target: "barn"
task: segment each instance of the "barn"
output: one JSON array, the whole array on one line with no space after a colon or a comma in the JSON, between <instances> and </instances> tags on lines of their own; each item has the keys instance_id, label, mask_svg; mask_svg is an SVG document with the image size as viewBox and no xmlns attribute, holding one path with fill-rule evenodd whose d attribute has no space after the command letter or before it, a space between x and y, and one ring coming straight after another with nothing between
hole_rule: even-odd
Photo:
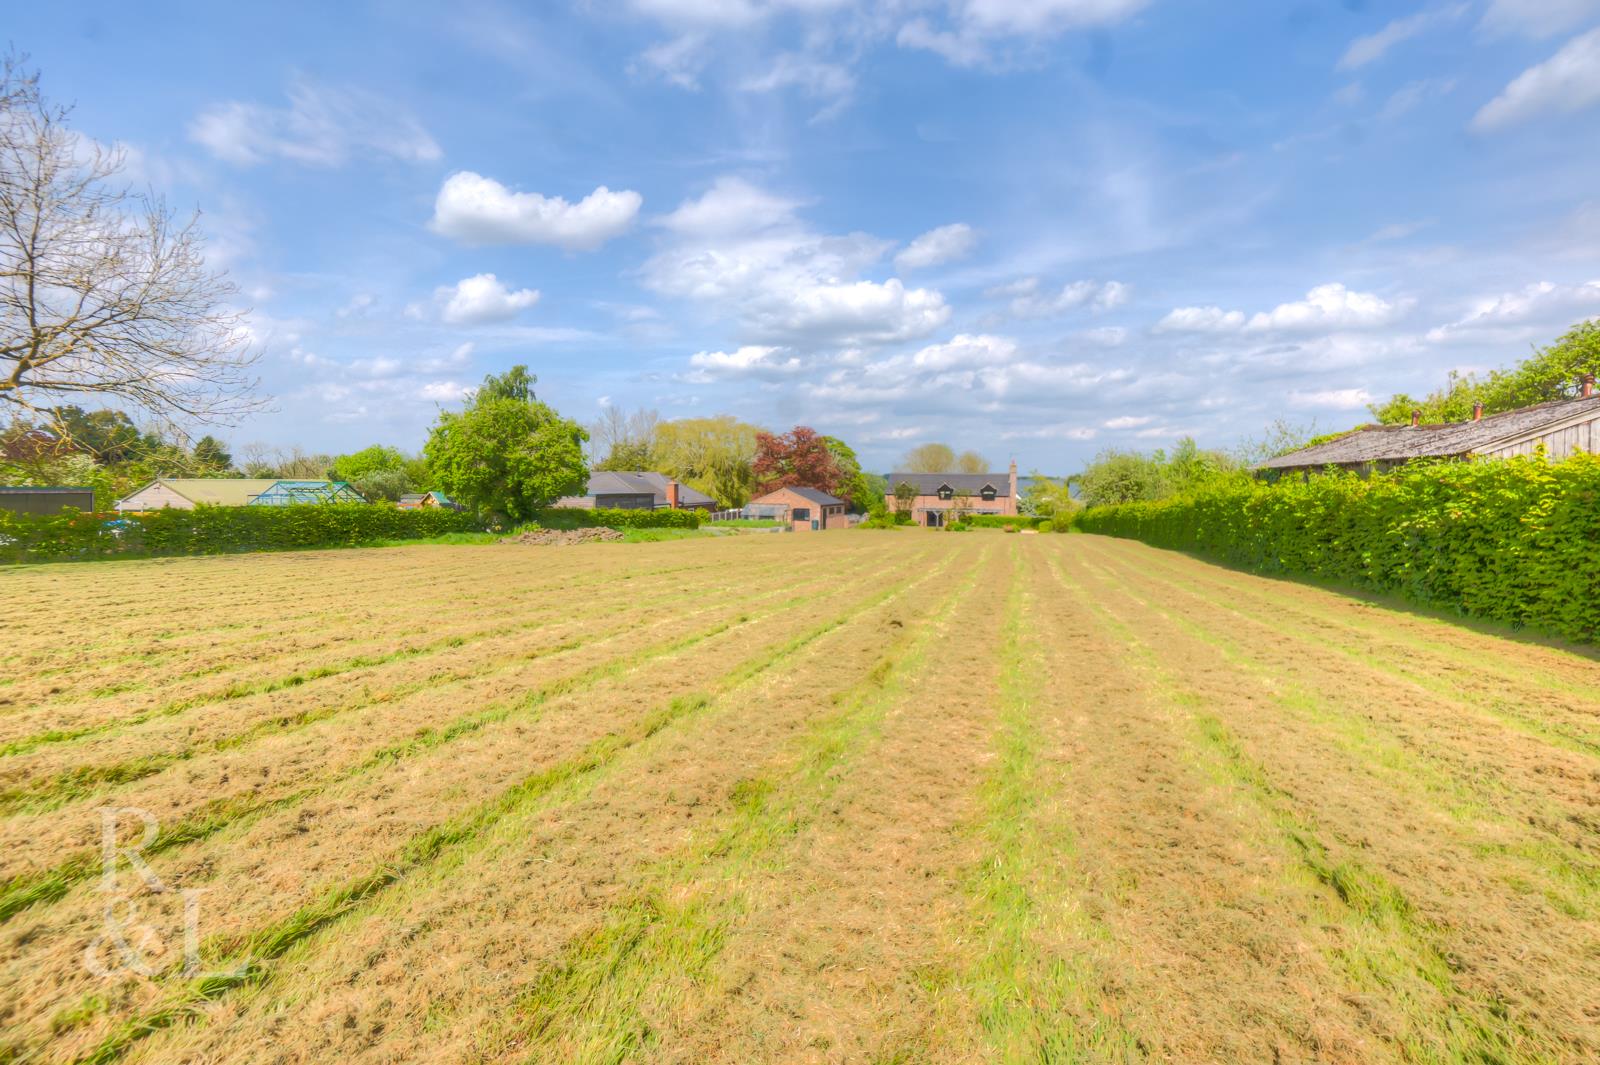
<instances>
[{"instance_id":1,"label":"barn","mask_svg":"<svg viewBox=\"0 0 1600 1065\"><path fill-rule=\"evenodd\" d=\"M1260 474L1272 480L1287 474L1306 475L1333 466L1361 473L1385 470L1418 459L1447 459L1466 460L1530 455L1542 447L1550 459L1559 461L1577 452L1600 453L1600 395L1594 395L1591 380L1581 396L1484 416L1479 405L1470 421L1427 425L1414 415L1411 425L1371 425L1323 443L1269 459L1256 467Z\"/></svg>"}]
</instances>

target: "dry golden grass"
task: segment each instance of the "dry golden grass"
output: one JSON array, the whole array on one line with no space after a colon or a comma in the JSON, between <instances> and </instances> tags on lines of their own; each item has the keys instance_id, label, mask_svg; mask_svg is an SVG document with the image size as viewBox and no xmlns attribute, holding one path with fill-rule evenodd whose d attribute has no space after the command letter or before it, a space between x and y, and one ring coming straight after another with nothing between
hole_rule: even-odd
<instances>
[{"instance_id":1,"label":"dry golden grass","mask_svg":"<svg viewBox=\"0 0 1600 1065\"><path fill-rule=\"evenodd\" d=\"M517 546L389 549L10 569L0 590L8 637L0 656L0 1062L612 1061L1589 1062L1600 1056L1600 664L1587 654L1101 538L863 532L542 549ZM154 894L129 865L102 881L100 808L146 809L161 827L144 860L169 891ZM148 970L101 973L109 904ZM185 891L196 891L200 975L183 971Z\"/></svg>"}]
</instances>

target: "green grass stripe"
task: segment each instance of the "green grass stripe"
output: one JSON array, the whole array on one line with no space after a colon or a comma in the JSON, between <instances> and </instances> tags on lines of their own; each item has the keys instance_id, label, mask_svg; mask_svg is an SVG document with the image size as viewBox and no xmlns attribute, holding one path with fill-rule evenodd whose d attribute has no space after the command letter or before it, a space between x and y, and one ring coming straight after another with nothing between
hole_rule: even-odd
<instances>
[{"instance_id":1,"label":"green grass stripe","mask_svg":"<svg viewBox=\"0 0 1600 1065\"><path fill-rule=\"evenodd\" d=\"M598 738L577 755L530 774L498 796L413 837L385 864L326 893L320 900L258 931L208 945L233 961L230 969L189 982L171 1004L128 1022L79 1060L82 1065L103 1065L116 1060L145 1037L198 1015L205 1005L241 987L261 984L273 975L273 963L298 944L345 917L388 888L418 874L446 853L465 845L511 813L524 812L568 782L594 774L610 765L620 754L644 743L681 719L699 711L868 610L937 575L942 565L911 585L883 589L802 634L747 659L715 681L712 692L680 696L651 711L627 729Z\"/></svg>"},{"instance_id":2,"label":"green grass stripe","mask_svg":"<svg viewBox=\"0 0 1600 1065\"><path fill-rule=\"evenodd\" d=\"M1100 981L1091 958L1083 951L1064 957L1047 955L1038 948L1038 931L1043 922L1070 922L1078 938L1104 938L1107 933L1077 907L1050 905L1037 892L1065 888L1063 870L1079 857L1069 824L1042 824L1041 802L1051 786L1041 767L1040 707L1049 696L1044 649L1027 612L1037 593L1024 590L1021 572L1015 573L1006 608L998 682L1000 708L993 768L980 788L984 821L976 828L985 845L986 856L966 880L975 901L976 937L984 950L966 981L994 1056L987 1060L1006 1063L1131 1061L1142 1058L1137 1039L1113 1019L1099 1015Z\"/></svg>"}]
</instances>

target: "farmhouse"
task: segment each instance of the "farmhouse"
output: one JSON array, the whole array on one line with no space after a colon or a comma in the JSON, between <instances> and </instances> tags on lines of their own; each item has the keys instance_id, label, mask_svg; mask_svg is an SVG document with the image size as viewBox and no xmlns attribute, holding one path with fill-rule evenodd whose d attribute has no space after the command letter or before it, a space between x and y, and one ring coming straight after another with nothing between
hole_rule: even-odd
<instances>
[{"instance_id":1,"label":"farmhouse","mask_svg":"<svg viewBox=\"0 0 1600 1065\"><path fill-rule=\"evenodd\" d=\"M818 489L806 487L788 487L778 489L752 500L745 509L745 513L755 517L772 518L788 523L793 531L812 531L847 527L846 501Z\"/></svg>"},{"instance_id":2,"label":"farmhouse","mask_svg":"<svg viewBox=\"0 0 1600 1065\"><path fill-rule=\"evenodd\" d=\"M712 510L716 503L710 496L681 484L662 474L651 471L597 471L591 474L585 495L561 497L552 506L564 508L673 509L691 509Z\"/></svg>"},{"instance_id":3,"label":"farmhouse","mask_svg":"<svg viewBox=\"0 0 1600 1065\"><path fill-rule=\"evenodd\" d=\"M191 509L200 505L229 506L277 506L306 503L350 502L365 503L365 499L346 482L243 478L158 478L117 502L117 511L148 511L168 508Z\"/></svg>"},{"instance_id":4,"label":"farmhouse","mask_svg":"<svg viewBox=\"0 0 1600 1065\"><path fill-rule=\"evenodd\" d=\"M1303 475L1332 466L1363 473L1386 470L1415 459L1436 458L1464 460L1532 455L1541 445L1550 459L1564 459L1576 452L1600 452L1600 395L1595 395L1591 377L1578 398L1559 400L1483 417L1480 404L1469 422L1422 425L1415 413L1410 425L1370 425L1333 440L1261 462L1257 470L1270 479L1296 473Z\"/></svg>"},{"instance_id":5,"label":"farmhouse","mask_svg":"<svg viewBox=\"0 0 1600 1065\"><path fill-rule=\"evenodd\" d=\"M1017 467L1013 460L1007 473L891 473L888 479L887 506L891 512L902 507L895 492L898 486L908 485L914 496L910 507L913 523L934 527L943 527L952 510L962 509L971 514L998 515L1016 515L1018 499Z\"/></svg>"}]
</instances>

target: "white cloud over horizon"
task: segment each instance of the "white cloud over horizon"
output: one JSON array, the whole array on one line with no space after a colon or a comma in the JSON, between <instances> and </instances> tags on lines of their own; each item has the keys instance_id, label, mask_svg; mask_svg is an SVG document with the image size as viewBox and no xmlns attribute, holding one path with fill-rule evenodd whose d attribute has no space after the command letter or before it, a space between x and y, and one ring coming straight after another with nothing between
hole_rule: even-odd
<instances>
[{"instance_id":1,"label":"white cloud over horizon","mask_svg":"<svg viewBox=\"0 0 1600 1065\"><path fill-rule=\"evenodd\" d=\"M639 193L629 190L612 191L602 184L578 203L534 193L515 191L494 180L471 171L459 171L446 178L437 195L430 227L436 233L468 245L525 244L551 244L575 251L590 251L628 230L644 202Z\"/></svg>"}]
</instances>

